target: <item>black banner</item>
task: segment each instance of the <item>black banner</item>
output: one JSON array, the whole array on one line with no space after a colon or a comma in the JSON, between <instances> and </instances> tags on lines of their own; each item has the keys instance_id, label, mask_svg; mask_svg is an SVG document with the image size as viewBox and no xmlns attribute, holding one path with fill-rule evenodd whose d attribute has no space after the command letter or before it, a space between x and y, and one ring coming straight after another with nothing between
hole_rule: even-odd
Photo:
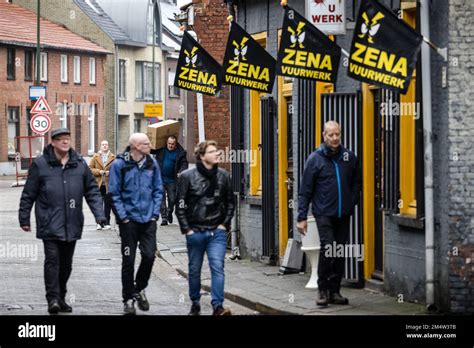
<instances>
[{"instance_id":1,"label":"black banner","mask_svg":"<svg viewBox=\"0 0 474 348\"><path fill-rule=\"evenodd\" d=\"M277 74L287 76L306 79L335 83L337 79L337 75L341 54L341 49L323 33L297 12L288 6L285 6L285 13L277 64Z\"/></svg>"},{"instance_id":2,"label":"black banner","mask_svg":"<svg viewBox=\"0 0 474 348\"><path fill-rule=\"evenodd\" d=\"M351 47L348 72L349 76L361 81L377 85L390 90L404 94L407 92L421 46L422 36L406 23L398 18L392 11L376 0L367 0L361 2Z\"/></svg>"},{"instance_id":3,"label":"black banner","mask_svg":"<svg viewBox=\"0 0 474 348\"><path fill-rule=\"evenodd\" d=\"M221 66L210 54L205 51L199 43L195 41L193 37L189 33L185 31L183 37L180 54L179 56L174 84L174 86L179 88L210 95L216 95L221 88L222 80Z\"/></svg>"},{"instance_id":4,"label":"black banner","mask_svg":"<svg viewBox=\"0 0 474 348\"><path fill-rule=\"evenodd\" d=\"M270 54L259 44L241 27L234 21L232 21L223 64L224 83L260 91L268 93L272 92L275 76L275 66L276 62Z\"/></svg>"}]
</instances>

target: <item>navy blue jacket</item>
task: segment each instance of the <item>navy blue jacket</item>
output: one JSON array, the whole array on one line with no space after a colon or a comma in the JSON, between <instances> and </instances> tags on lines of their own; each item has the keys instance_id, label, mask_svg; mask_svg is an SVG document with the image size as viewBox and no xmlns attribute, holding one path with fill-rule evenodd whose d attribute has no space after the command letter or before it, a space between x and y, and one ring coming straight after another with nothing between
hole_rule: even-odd
<instances>
[{"instance_id":1,"label":"navy blue jacket","mask_svg":"<svg viewBox=\"0 0 474 348\"><path fill-rule=\"evenodd\" d=\"M142 223L148 223L153 217L158 220L163 193L163 189L160 171L158 164L150 155L147 155L145 162L140 169L137 163L132 160L128 147L125 153L119 154L113 163L110 170L109 185L109 190L113 203L113 209L119 222L128 219L135 222Z\"/></svg>"},{"instance_id":2,"label":"navy blue jacket","mask_svg":"<svg viewBox=\"0 0 474 348\"><path fill-rule=\"evenodd\" d=\"M342 147L337 155L331 156L324 142L320 147L311 154L306 162L302 180L301 179L298 203L298 222L306 220L308 215L309 205L311 202L313 216L342 217L353 214L355 205L359 203L362 182L360 162L353 152Z\"/></svg>"}]
</instances>

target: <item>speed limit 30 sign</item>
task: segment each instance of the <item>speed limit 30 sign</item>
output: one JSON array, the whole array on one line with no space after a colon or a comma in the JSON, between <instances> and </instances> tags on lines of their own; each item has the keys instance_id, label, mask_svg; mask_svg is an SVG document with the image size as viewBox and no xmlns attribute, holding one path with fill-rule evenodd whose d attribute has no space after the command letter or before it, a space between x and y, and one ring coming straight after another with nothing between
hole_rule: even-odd
<instances>
[{"instance_id":1,"label":"speed limit 30 sign","mask_svg":"<svg viewBox=\"0 0 474 348\"><path fill-rule=\"evenodd\" d=\"M43 135L49 131L51 127L51 120L48 115L44 114L37 114L32 117L30 122L30 126L33 132Z\"/></svg>"}]
</instances>

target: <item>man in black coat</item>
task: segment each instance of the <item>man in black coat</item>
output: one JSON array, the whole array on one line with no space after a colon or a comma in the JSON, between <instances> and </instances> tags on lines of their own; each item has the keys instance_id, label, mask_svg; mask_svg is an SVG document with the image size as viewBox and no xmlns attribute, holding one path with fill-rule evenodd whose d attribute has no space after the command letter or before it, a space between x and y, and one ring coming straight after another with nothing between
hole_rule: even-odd
<instances>
[{"instance_id":1,"label":"man in black coat","mask_svg":"<svg viewBox=\"0 0 474 348\"><path fill-rule=\"evenodd\" d=\"M186 156L186 152L182 146L177 142L177 138L172 135L167 138L167 145L157 150L152 150L151 153L156 155L156 159L158 162L160 168L164 191L160 214L162 218L162 226L166 225L173 222L173 211L175 206L177 187L177 179L181 173L188 168L188 162Z\"/></svg>"},{"instance_id":2,"label":"man in black coat","mask_svg":"<svg viewBox=\"0 0 474 348\"><path fill-rule=\"evenodd\" d=\"M84 221L82 206L83 198L85 198L98 223L103 225L106 221L102 207L102 200L95 180L88 166L80 154L71 149L70 131L64 127L51 131L52 143L45 148L43 154L34 161L29 171L28 177L21 197L19 213L19 220L21 228L27 232L31 231L30 214L34 203L38 238L43 240L45 256L44 267L44 273L48 311L51 315L60 312L71 312L72 308L64 301L67 290L66 285L72 270L72 262L76 241L81 238Z\"/></svg>"},{"instance_id":3,"label":"man in black coat","mask_svg":"<svg viewBox=\"0 0 474 348\"><path fill-rule=\"evenodd\" d=\"M345 259L336 253L333 246L345 246L349 238L350 226L350 217L353 213L355 207L359 202L362 182L360 162L353 152L344 148L341 144L341 132L339 124L334 121L328 121L324 126L324 143L310 155L306 162L299 190L297 227L300 233L304 235L307 229L307 216L310 202L312 208L312 212L317 224L321 245L321 250L318 267L318 281L319 297L316 302L318 306L326 306L330 303L344 305L348 304L348 299L341 296L340 289L344 268Z\"/></svg>"}]
</instances>

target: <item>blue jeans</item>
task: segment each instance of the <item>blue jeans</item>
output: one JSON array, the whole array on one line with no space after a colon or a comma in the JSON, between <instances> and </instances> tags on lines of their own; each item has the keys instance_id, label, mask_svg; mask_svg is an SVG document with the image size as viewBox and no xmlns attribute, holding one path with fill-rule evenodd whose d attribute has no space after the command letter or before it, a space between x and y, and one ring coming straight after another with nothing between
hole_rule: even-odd
<instances>
[{"instance_id":1,"label":"blue jeans","mask_svg":"<svg viewBox=\"0 0 474 348\"><path fill-rule=\"evenodd\" d=\"M214 308L223 304L224 298L224 262L226 250L226 234L224 230L218 229L213 230L197 231L190 235L186 235L186 239L188 252L188 259L189 273L188 277L189 285L189 295L193 304L199 304L200 299L201 281L201 272L204 255L206 251L211 272L211 303Z\"/></svg>"}]
</instances>

